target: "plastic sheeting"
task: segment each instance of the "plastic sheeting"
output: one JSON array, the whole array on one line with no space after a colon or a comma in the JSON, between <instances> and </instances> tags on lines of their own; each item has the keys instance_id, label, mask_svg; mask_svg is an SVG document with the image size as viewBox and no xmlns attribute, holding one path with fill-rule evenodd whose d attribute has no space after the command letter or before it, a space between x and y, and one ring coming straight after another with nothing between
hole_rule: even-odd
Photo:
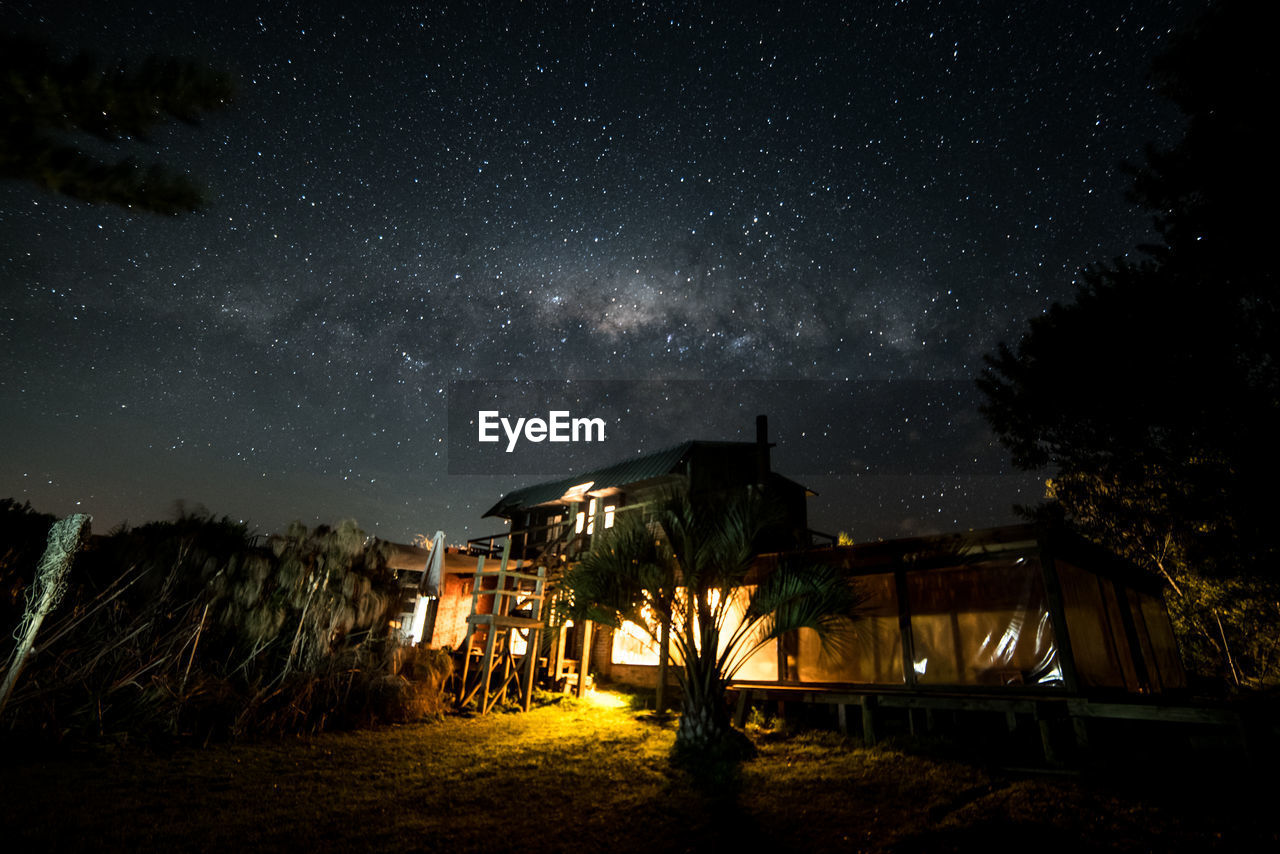
<instances>
[{"instance_id":1,"label":"plastic sheeting","mask_svg":"<svg viewBox=\"0 0 1280 854\"><path fill-rule=\"evenodd\" d=\"M1116 688L1139 692L1185 688L1185 676L1180 664L1169 618L1162 601L1152 594L1121 586L1112 580L1060 560L1056 566L1062 589L1065 615L1079 682L1084 687Z\"/></svg>"},{"instance_id":2,"label":"plastic sheeting","mask_svg":"<svg viewBox=\"0 0 1280 854\"><path fill-rule=\"evenodd\" d=\"M809 629L800 630L796 668L801 682L843 682L903 685L902 648L895 583L892 572L859 577L855 582L858 592L864 599L862 610L863 618L855 624L852 636L847 643L824 650L816 633Z\"/></svg>"},{"instance_id":3,"label":"plastic sheeting","mask_svg":"<svg viewBox=\"0 0 1280 854\"><path fill-rule=\"evenodd\" d=\"M1013 557L958 566L904 572L914 652L912 665L916 684L995 686L1027 685L1056 686L1063 685L1057 645L1047 605L1040 565L1035 558ZM856 582L866 599L852 642L839 658L822 652L814 632L801 631L796 665L800 681L904 685L899 601L893 572L860 576Z\"/></svg>"},{"instance_id":4,"label":"plastic sheeting","mask_svg":"<svg viewBox=\"0 0 1280 854\"><path fill-rule=\"evenodd\" d=\"M913 666L917 683L963 685L1026 685L1059 686L1063 682L1053 624L1049 615L1040 564L1036 558L1016 557L961 566L906 572L906 579L914 652Z\"/></svg>"}]
</instances>

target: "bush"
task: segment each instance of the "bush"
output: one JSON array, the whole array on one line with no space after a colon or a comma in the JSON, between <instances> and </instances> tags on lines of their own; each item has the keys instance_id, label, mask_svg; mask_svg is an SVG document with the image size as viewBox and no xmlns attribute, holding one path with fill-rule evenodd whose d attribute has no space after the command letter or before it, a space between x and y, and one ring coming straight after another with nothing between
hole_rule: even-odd
<instances>
[{"instance_id":1,"label":"bush","mask_svg":"<svg viewBox=\"0 0 1280 854\"><path fill-rule=\"evenodd\" d=\"M443 710L443 686L451 666L446 653L425 650L403 653L388 627L388 612L400 593L383 543L369 538L352 522L309 530L299 522L259 547L243 526L226 519L189 515L172 522L118 530L78 557L65 601L46 622L5 714L10 730L53 737L195 737L202 740L302 732L436 716Z\"/></svg>"}]
</instances>

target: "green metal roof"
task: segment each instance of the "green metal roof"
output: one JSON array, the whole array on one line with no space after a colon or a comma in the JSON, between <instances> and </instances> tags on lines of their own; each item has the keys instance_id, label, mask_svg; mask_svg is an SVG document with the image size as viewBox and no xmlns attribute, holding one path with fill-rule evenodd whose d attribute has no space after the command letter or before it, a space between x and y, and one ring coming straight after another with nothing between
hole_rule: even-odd
<instances>
[{"instance_id":1,"label":"green metal roof","mask_svg":"<svg viewBox=\"0 0 1280 854\"><path fill-rule=\"evenodd\" d=\"M678 445L627 460L602 468L573 475L569 477L528 486L509 493L483 515L510 518L511 512L555 501L563 496L574 487L590 481L594 490L623 486L674 473L691 450L702 442L687 441Z\"/></svg>"}]
</instances>

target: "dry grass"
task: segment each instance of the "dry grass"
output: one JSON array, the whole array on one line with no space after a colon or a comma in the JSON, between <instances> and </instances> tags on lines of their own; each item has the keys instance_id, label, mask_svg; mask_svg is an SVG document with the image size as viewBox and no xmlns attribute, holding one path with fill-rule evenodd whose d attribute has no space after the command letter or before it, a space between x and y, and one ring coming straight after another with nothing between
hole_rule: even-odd
<instances>
[{"instance_id":1,"label":"dry grass","mask_svg":"<svg viewBox=\"0 0 1280 854\"><path fill-rule=\"evenodd\" d=\"M1083 851L1107 848L1133 851L1278 850L1267 813L1251 819L1251 803L1226 797L1222 780L1179 783L1157 793L1136 782L1015 777L890 750L865 750L836 736L814 733L785 737L756 732L761 756L713 787L697 783L667 764L675 726L626 710L564 700L521 714L498 714L261 744L178 749L167 756L125 748L37 761L9 761L0 767L0 822L7 850L513 850L536 851L801 850L934 851L1024 848L1039 851Z\"/></svg>"}]
</instances>

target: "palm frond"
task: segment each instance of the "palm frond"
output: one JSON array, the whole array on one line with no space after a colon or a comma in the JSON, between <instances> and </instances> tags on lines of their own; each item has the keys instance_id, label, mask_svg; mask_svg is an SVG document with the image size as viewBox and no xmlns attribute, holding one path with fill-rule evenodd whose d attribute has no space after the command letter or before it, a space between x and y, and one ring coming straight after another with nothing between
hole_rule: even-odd
<instances>
[{"instance_id":1,"label":"palm frond","mask_svg":"<svg viewBox=\"0 0 1280 854\"><path fill-rule=\"evenodd\" d=\"M742 651L733 657L738 666L767 643L790 632L805 628L813 630L821 642L823 655L839 658L851 651L855 638L853 630L867 598L843 572L831 566L802 564L794 561L783 561L774 572L762 579L751 595L742 624L752 626L750 639L741 643Z\"/></svg>"}]
</instances>

